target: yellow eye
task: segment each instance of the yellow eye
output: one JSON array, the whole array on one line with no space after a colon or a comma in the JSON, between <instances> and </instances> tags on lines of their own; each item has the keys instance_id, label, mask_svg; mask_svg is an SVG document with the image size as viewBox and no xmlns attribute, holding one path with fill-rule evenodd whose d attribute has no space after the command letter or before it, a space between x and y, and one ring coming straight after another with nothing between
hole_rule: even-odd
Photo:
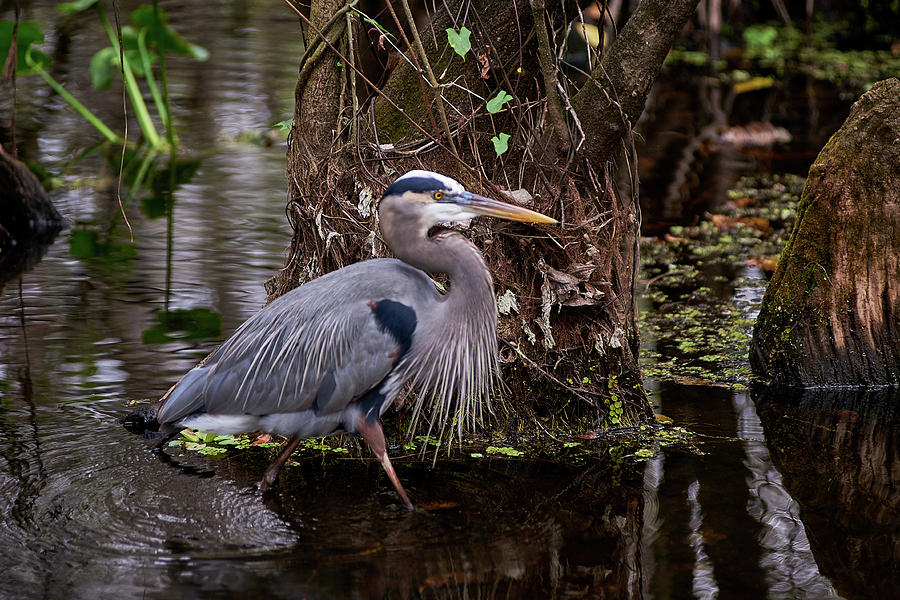
<instances>
[{"instance_id":1,"label":"yellow eye","mask_svg":"<svg viewBox=\"0 0 900 600\"><path fill-rule=\"evenodd\" d=\"M443 193L439 191L433 193L433 198L438 201L442 199L443 195Z\"/></svg>"}]
</instances>

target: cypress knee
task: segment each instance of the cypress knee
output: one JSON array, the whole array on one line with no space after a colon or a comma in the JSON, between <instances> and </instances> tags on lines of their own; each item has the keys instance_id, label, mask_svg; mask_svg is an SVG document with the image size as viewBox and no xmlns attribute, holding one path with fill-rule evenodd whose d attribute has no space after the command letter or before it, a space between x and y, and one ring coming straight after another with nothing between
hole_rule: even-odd
<instances>
[{"instance_id":1,"label":"cypress knee","mask_svg":"<svg viewBox=\"0 0 900 600\"><path fill-rule=\"evenodd\" d=\"M797 222L767 288L754 331L750 356L755 373L771 383L807 387L832 387L897 385L900 380L900 80L892 78L877 84L855 103L848 118L823 149L812 166L799 204Z\"/></svg>"}]
</instances>

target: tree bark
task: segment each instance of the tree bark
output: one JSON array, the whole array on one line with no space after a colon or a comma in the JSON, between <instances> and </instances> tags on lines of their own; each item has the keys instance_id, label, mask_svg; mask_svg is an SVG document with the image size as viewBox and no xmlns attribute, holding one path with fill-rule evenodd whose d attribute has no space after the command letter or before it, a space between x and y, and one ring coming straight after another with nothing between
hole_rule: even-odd
<instances>
[{"instance_id":1,"label":"tree bark","mask_svg":"<svg viewBox=\"0 0 900 600\"><path fill-rule=\"evenodd\" d=\"M798 207L798 220L765 294L753 336L750 359L757 374L775 384L808 387L892 385L900 384L900 143L900 80L890 79L877 84L857 101L840 130L830 139L812 167Z\"/></svg>"},{"instance_id":2,"label":"tree bark","mask_svg":"<svg viewBox=\"0 0 900 600\"><path fill-rule=\"evenodd\" d=\"M286 213L294 231L286 267L266 284L270 300L318 275L344 266L340 260L330 260L333 255L328 251L332 238L323 233L328 228L323 223L325 211L333 191L343 177L347 162L339 134L343 109L341 102L346 96L343 68L333 53L347 33L345 16L350 6L345 0L317 0L311 4L305 42L305 52L301 60L295 92L294 123L288 138L287 169L289 180L289 198Z\"/></svg>"},{"instance_id":3,"label":"tree bark","mask_svg":"<svg viewBox=\"0 0 900 600\"><path fill-rule=\"evenodd\" d=\"M531 226L502 222L477 222L464 233L482 249L494 277L500 312L500 349L515 423L552 415L553 424L570 424L586 418L595 426L634 423L650 415L640 376L633 292L640 222L637 198L618 198L610 178L610 166L638 117L667 50L695 7L698 0L644 0L633 17L638 23L621 33L612 52L626 64L614 66L608 56L580 91L559 70L556 57L574 7L563 0L448 3L420 29L421 50L410 49L361 113L359 140L347 140L354 114L338 113L336 143L349 142L335 151L300 141L314 127L299 109L288 158L291 187L290 213L296 230L287 268L271 281L270 291L275 296L316 275L361 259L389 254L377 236L373 201L397 175L411 168L427 168L453 177L475 192L520 202L559 219L560 226ZM337 100L323 90L310 90L303 74L298 85L298 102L349 107L353 98ZM472 49L464 61L449 48L445 28L472 30ZM495 115L486 110L485 102L503 89L513 100ZM502 133L510 135L509 151L498 158L491 138ZM333 57L312 67L332 70ZM404 26L400 2L394 0L395 13ZM316 177L307 173L312 162L320 167ZM298 151L315 157L297 158Z\"/></svg>"}]
</instances>

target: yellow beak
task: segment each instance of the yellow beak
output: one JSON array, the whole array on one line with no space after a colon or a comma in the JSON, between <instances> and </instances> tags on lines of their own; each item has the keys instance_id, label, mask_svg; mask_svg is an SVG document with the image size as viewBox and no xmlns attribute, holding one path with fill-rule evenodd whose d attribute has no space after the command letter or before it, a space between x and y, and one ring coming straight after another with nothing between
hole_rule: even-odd
<instances>
[{"instance_id":1,"label":"yellow beak","mask_svg":"<svg viewBox=\"0 0 900 600\"><path fill-rule=\"evenodd\" d=\"M457 204L465 207L472 212L482 215L517 221L556 224L557 220L529 209L489 198L468 192L464 192L458 196Z\"/></svg>"}]
</instances>

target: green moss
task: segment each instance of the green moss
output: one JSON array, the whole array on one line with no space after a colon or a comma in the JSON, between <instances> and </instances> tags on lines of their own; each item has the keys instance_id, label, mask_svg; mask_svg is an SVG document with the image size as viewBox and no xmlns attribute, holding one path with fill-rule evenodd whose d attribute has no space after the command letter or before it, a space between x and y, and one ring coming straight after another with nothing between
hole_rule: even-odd
<instances>
[{"instance_id":1,"label":"green moss","mask_svg":"<svg viewBox=\"0 0 900 600\"><path fill-rule=\"evenodd\" d=\"M866 265L873 244L890 237L889 220L865 217L852 207L848 214L841 205L848 201L833 188L839 181L844 190L867 190L867 194L879 195L878 186L895 180L896 161L885 158L874 161L861 145L890 146L894 141L895 133L883 134L883 108L897 90L896 79L877 86L855 103L850 117L824 147L812 168L798 208L798 219L780 259L778 268L766 292L754 335L755 368L769 380L787 383L806 383L808 377L802 340L809 336L813 339L827 339L832 333L832 315L849 313L855 309L856 295L853 273L843 271L836 279L832 256L841 255L848 264Z\"/></svg>"}]
</instances>

